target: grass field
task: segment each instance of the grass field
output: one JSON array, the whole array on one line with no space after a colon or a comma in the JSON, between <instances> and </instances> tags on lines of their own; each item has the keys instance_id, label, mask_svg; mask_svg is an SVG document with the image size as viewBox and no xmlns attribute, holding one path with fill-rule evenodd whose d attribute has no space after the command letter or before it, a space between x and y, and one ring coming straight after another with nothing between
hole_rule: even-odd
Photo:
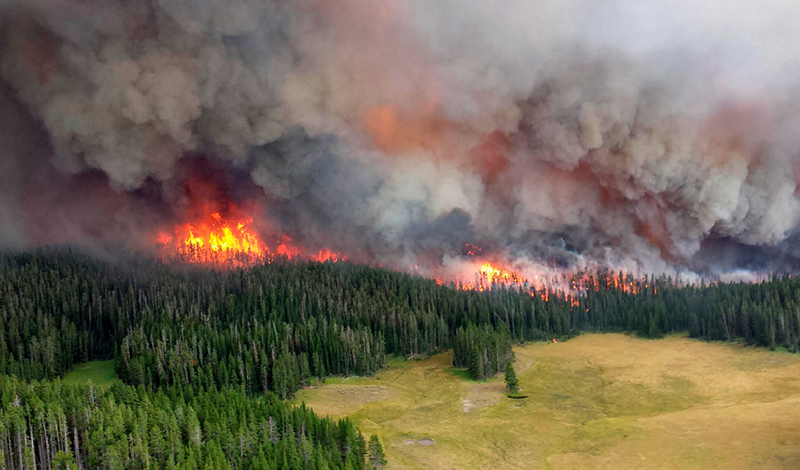
<instances>
[{"instance_id":1,"label":"grass field","mask_svg":"<svg viewBox=\"0 0 800 470\"><path fill-rule=\"evenodd\" d=\"M71 384L86 384L90 379L95 386L106 386L120 381L116 376L114 361L110 360L108 361L91 361L75 365L62 379L64 383Z\"/></svg>"},{"instance_id":2,"label":"grass field","mask_svg":"<svg viewBox=\"0 0 800 470\"><path fill-rule=\"evenodd\" d=\"M511 400L503 392L502 376L484 384L465 379L462 371L450 369L450 354L443 354L421 361L392 361L389 368L370 378L331 379L322 386L301 391L297 396L318 412L336 417L351 416L366 435L373 433L380 435L392 469L800 469L800 356L719 343L707 343L676 336L653 341L609 334L581 336L568 342L533 344L515 348L517 372L526 400Z\"/></svg>"}]
</instances>

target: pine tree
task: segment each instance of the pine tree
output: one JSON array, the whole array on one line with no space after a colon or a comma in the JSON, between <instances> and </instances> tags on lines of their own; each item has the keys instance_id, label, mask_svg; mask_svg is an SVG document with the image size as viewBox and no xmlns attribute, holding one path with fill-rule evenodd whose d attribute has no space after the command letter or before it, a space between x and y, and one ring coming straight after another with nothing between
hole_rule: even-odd
<instances>
[{"instance_id":1,"label":"pine tree","mask_svg":"<svg viewBox=\"0 0 800 470\"><path fill-rule=\"evenodd\" d=\"M373 434L370 438L368 446L368 461L371 469L375 469L378 470L384 468L387 462L380 442L377 436Z\"/></svg>"},{"instance_id":2,"label":"pine tree","mask_svg":"<svg viewBox=\"0 0 800 470\"><path fill-rule=\"evenodd\" d=\"M472 350L470 358L470 363L468 369L469 374L472 378L476 380L481 381L485 379L485 373L483 357L483 348L476 348Z\"/></svg>"},{"instance_id":3,"label":"pine tree","mask_svg":"<svg viewBox=\"0 0 800 470\"><path fill-rule=\"evenodd\" d=\"M510 392L515 393L519 391L519 385L517 377L513 367L510 363L506 366L505 373L505 379L506 387Z\"/></svg>"},{"instance_id":4,"label":"pine tree","mask_svg":"<svg viewBox=\"0 0 800 470\"><path fill-rule=\"evenodd\" d=\"M59 451L55 456L52 462L52 470L77 470L78 468L77 464L71 452L65 452ZM1 464L0 463L0 468L3 468Z\"/></svg>"}]
</instances>

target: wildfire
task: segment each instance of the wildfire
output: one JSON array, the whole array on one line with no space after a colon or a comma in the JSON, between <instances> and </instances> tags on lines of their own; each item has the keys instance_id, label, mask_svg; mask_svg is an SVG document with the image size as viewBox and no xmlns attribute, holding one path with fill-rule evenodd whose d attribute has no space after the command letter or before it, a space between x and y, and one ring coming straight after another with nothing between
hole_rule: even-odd
<instances>
[{"instance_id":1,"label":"wildfire","mask_svg":"<svg viewBox=\"0 0 800 470\"><path fill-rule=\"evenodd\" d=\"M164 232L157 234L156 243L161 246L163 258L189 263L204 264L238 267L270 263L278 259L306 259L318 262L334 262L346 261L346 255L326 249L320 249L316 254L304 255L305 250L294 243L290 237L283 235L272 247L263 241L252 228L253 220L249 217L233 221L229 221L218 212L213 212L198 222L179 225L174 230L174 235Z\"/></svg>"},{"instance_id":2,"label":"wildfire","mask_svg":"<svg viewBox=\"0 0 800 470\"><path fill-rule=\"evenodd\" d=\"M503 282L509 282L516 283L517 275L508 271L508 270L497 268L487 262L481 266L480 271L481 275L490 283Z\"/></svg>"},{"instance_id":3,"label":"wildfire","mask_svg":"<svg viewBox=\"0 0 800 470\"><path fill-rule=\"evenodd\" d=\"M317 262L323 263L324 262L331 262L335 263L341 261L346 261L348 255L334 252L328 249L320 249L318 253L311 256L311 260Z\"/></svg>"},{"instance_id":4,"label":"wildfire","mask_svg":"<svg viewBox=\"0 0 800 470\"><path fill-rule=\"evenodd\" d=\"M468 244L465 244L462 250L462 253L467 256L476 256L481 254L482 250L481 248L475 245L467 243Z\"/></svg>"},{"instance_id":5,"label":"wildfire","mask_svg":"<svg viewBox=\"0 0 800 470\"><path fill-rule=\"evenodd\" d=\"M173 236L163 232L158 235L157 242L166 249L174 248L177 256L184 261L194 263L244 265L263 260L267 251L266 246L249 227L252 223L252 218L247 218L233 222L228 222L218 211L210 214L203 220L196 223L187 223L177 227Z\"/></svg>"},{"instance_id":6,"label":"wildfire","mask_svg":"<svg viewBox=\"0 0 800 470\"><path fill-rule=\"evenodd\" d=\"M556 301L563 302L573 308L589 311L586 307L586 299L593 293L608 290L618 291L626 294L635 295L659 292L658 284L654 279L640 278L631 273L601 271L567 271L559 268L555 265L535 264L523 262L511 263L503 262L504 257L495 255L489 261L481 248L468 243L462 251L462 260L451 265L449 274L437 272L430 275L438 285L446 285L459 290L484 292L499 289L512 289L527 293L546 302Z\"/></svg>"},{"instance_id":7,"label":"wildfire","mask_svg":"<svg viewBox=\"0 0 800 470\"><path fill-rule=\"evenodd\" d=\"M173 235L163 231L156 236L156 243L162 247L162 254L165 259L191 263L238 267L272 263L278 259L287 260L297 259L322 263L327 262L337 263L347 261L347 255L324 248L315 251L310 251L292 241L290 237L283 235L268 244L253 230L253 217L245 216L229 220L219 212L212 212L199 221L180 225L175 228ZM416 265L408 266L409 272L429 276L439 285L466 291L484 292L502 288L516 289L547 302L554 300L566 302L572 308L582 308L582 299L590 292L597 292L603 289L611 289L637 295L641 290L656 292L656 286L635 280L632 276L614 273L598 276L582 273L564 273L548 267L538 270L524 265L520 267L525 274L496 262L488 262L482 255L482 248L467 243L463 249L464 262L457 271L448 274L424 272ZM232 212L236 214L242 214L241 210Z\"/></svg>"},{"instance_id":8,"label":"wildfire","mask_svg":"<svg viewBox=\"0 0 800 470\"><path fill-rule=\"evenodd\" d=\"M477 260L463 267L460 273L448 277L439 275L434 278L437 284L450 286L460 290L484 292L503 287L519 289L528 292L531 296L538 297L545 301L549 301L554 290L543 277L535 275L530 278L525 277L515 270L496 263ZM477 254L482 250L478 247L469 245ZM477 256L472 253L467 256Z\"/></svg>"}]
</instances>

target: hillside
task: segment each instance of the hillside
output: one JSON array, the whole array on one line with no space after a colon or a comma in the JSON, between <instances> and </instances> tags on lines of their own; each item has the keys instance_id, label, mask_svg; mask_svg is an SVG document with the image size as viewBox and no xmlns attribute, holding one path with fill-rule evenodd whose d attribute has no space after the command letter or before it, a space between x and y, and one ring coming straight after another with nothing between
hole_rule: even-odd
<instances>
[{"instance_id":1,"label":"hillside","mask_svg":"<svg viewBox=\"0 0 800 470\"><path fill-rule=\"evenodd\" d=\"M51 411L42 411L39 400L64 386L57 379L87 383L93 376L91 389L115 403L135 392L158 404L158 393L189 403L204 392L242 401L289 399L299 390L331 377L370 376L398 358L434 356L453 349L452 364L469 367L459 377L488 378L513 361L512 345L541 340L568 339L585 332L623 332L652 338L679 331L708 340L739 340L745 344L797 351L800 334L800 282L789 277L756 284L677 286L668 278L635 279L621 273L600 272L575 274L591 289L571 293L554 290L535 291L503 286L483 291L456 289L419 276L344 263L279 262L243 269L211 269L132 258L109 263L70 253L44 252L33 254L7 254L0 259L0 376L7 375L23 382L43 381L42 396L35 389L23 404L15 400L16 382L5 382L0 409L12 424L0 430L7 438L0 439L9 468L22 468L26 455L49 464L61 448L97 468L110 457L90 447L92 425L74 410L86 407L70 401ZM318 438L299 421L270 436L270 442L276 446L288 436L287 449L251 448L248 453L234 441L262 442L265 414L240 430L216 431L212 413L206 415L200 436L184 429L181 443L220 444L226 465L251 464L262 456L272 465L284 460L292 468L306 468L317 453L329 468L365 467L366 441L347 422L329 423ZM194 457L186 453L170 454L178 466L220 457L213 445ZM154 457L147 451L127 449L126 465ZM139 433L128 424L109 443L134 439ZM166 465L168 454L161 452L156 460ZM51 421L56 424L33 426L36 420ZM315 450L304 450L303 436ZM135 416L140 400L129 407ZM66 395L86 393L69 389ZM290 453L304 456L295 462ZM320 419L309 414L309 424Z\"/></svg>"}]
</instances>

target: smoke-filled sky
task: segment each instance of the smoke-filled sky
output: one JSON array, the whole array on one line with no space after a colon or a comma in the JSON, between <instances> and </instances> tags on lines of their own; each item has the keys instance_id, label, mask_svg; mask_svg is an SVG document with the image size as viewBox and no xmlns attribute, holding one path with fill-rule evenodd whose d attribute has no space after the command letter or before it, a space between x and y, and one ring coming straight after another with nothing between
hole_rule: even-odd
<instances>
[{"instance_id":1,"label":"smoke-filled sky","mask_svg":"<svg viewBox=\"0 0 800 470\"><path fill-rule=\"evenodd\" d=\"M394 265L455 263L469 242L512 260L552 263L574 268L596 265L660 272L674 268L714 273L741 267L782 269L797 265L793 235L798 224L799 110L794 99L800 91L800 4L786 0L502 0L0 0L0 245L13 249L60 242L92 246L120 239L135 249L147 246L164 226L184 221L191 201L186 180L211 180L215 195L248 206L265 236L286 233L305 244L347 251L353 258Z\"/></svg>"}]
</instances>

